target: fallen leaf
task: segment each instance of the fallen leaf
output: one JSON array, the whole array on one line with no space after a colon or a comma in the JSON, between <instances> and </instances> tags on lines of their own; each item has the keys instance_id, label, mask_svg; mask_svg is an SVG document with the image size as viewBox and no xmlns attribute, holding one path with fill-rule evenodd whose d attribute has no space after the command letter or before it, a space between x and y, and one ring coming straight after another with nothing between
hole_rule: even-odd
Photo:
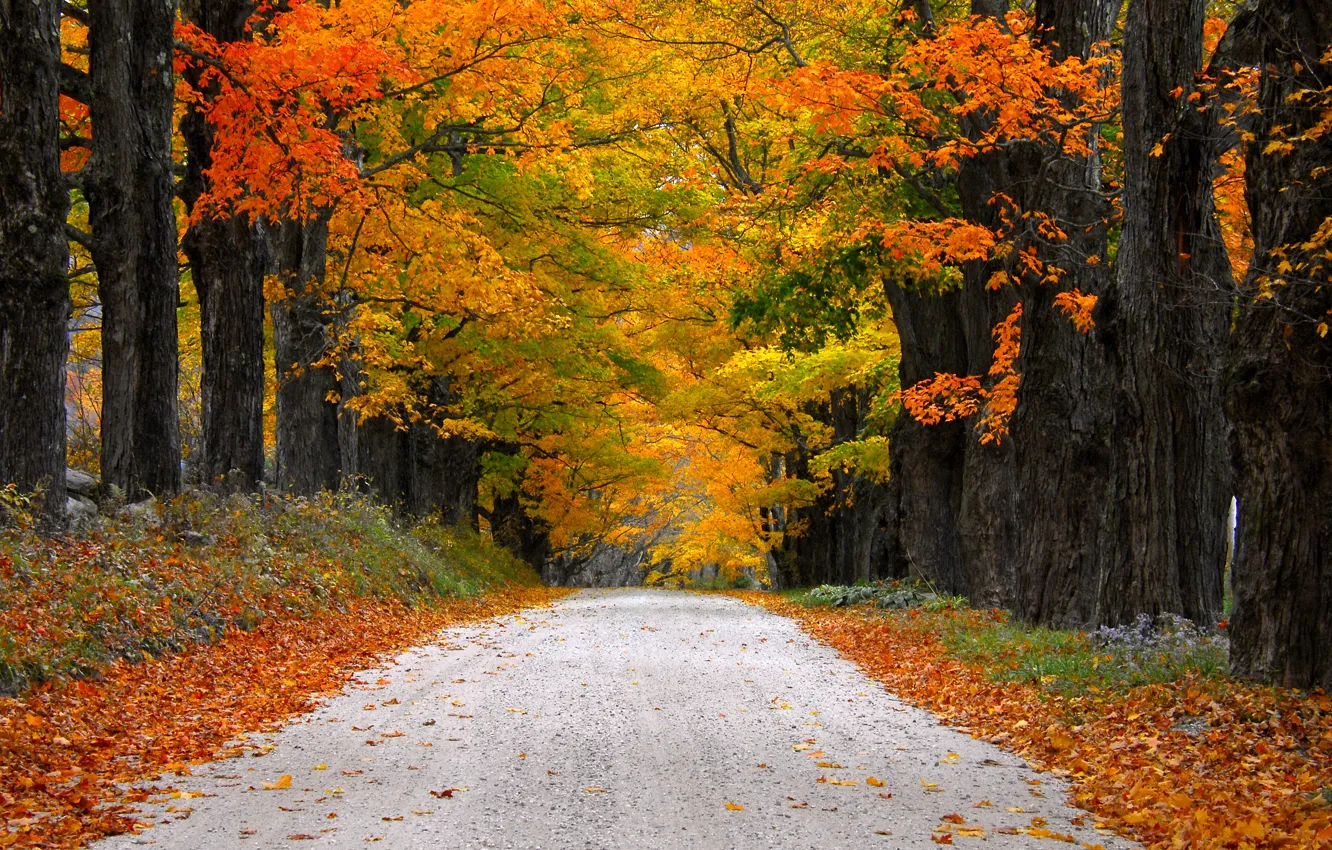
<instances>
[{"instance_id":1,"label":"fallen leaf","mask_svg":"<svg viewBox=\"0 0 1332 850\"><path fill-rule=\"evenodd\" d=\"M745 809L744 805L732 802L728 802L724 805L726 809L734 811L741 811Z\"/></svg>"},{"instance_id":2,"label":"fallen leaf","mask_svg":"<svg viewBox=\"0 0 1332 850\"><path fill-rule=\"evenodd\" d=\"M267 791L276 790L282 790L291 788L292 782L292 776L289 774L284 774L279 779L274 782L262 782L263 789Z\"/></svg>"},{"instance_id":3,"label":"fallen leaf","mask_svg":"<svg viewBox=\"0 0 1332 850\"><path fill-rule=\"evenodd\" d=\"M866 784L875 787L882 787L886 784L883 781L873 776L868 776L866 779Z\"/></svg>"}]
</instances>

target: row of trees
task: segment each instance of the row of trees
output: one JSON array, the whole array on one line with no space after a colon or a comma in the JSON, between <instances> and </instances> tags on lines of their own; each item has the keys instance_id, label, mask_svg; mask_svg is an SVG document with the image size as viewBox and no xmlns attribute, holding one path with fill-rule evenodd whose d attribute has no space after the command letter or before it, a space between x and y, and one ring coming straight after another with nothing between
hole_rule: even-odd
<instances>
[{"instance_id":1,"label":"row of trees","mask_svg":"<svg viewBox=\"0 0 1332 850\"><path fill-rule=\"evenodd\" d=\"M134 497L181 487L177 308L181 284L198 293L203 482L240 491L259 487L270 448L278 488L296 494L357 485L415 514L443 511L540 562L603 542L652 541L659 575L710 565L765 570L775 583L845 581L910 572L1036 623L1121 623L1146 610L1214 622L1222 607L1227 507L1238 496L1233 665L1238 673L1299 686L1329 683L1332 569L1332 363L1328 258L1332 256L1332 24L1304 2L1102 1L875 4L774 3L384 2L266 7L239 1L36 3L0 15L0 480L44 491L52 520L62 511L70 280L95 274L101 328L103 481Z\"/></svg>"},{"instance_id":2,"label":"row of trees","mask_svg":"<svg viewBox=\"0 0 1332 850\"><path fill-rule=\"evenodd\" d=\"M751 205L750 213L791 235L761 285L740 296L741 318L781 329L792 349L821 350L887 309L899 336L902 415L892 426L880 555L891 569L924 574L942 589L1012 609L1026 621L1067 625L1126 622L1137 612L1174 612L1208 623L1222 616L1229 501L1239 498L1239 530L1234 562L1233 668L1242 675L1302 685L1327 682L1328 509L1317 495L1328 481L1328 234L1328 23L1308 3L1038 2L1027 16L1005 3L975 2L964 21L929 3L914 4L888 40L843 21L824 22L842 38L775 43L785 95L811 110L800 173L789 166L749 183L783 199ZM757 95L738 127L755 135L736 161L771 163L762 140L772 123Z\"/></svg>"}]
</instances>

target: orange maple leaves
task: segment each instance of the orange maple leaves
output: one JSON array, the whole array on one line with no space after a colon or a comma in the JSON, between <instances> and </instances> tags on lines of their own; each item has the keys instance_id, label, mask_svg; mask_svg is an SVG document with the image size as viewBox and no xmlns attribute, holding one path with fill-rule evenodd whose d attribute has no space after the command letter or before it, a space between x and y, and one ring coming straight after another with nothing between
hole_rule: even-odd
<instances>
[{"instance_id":1,"label":"orange maple leaves","mask_svg":"<svg viewBox=\"0 0 1332 850\"><path fill-rule=\"evenodd\" d=\"M936 713L942 720L1036 762L1073 783L1072 799L1107 824L1153 848L1204 850L1268 848L1332 848L1332 819L1323 790L1332 786L1332 699L1324 694L1254 688L1237 683L1186 678L1175 683L1140 686L1121 694L1094 691L1080 696L1051 693L1034 684L994 681L987 672L948 656L928 621L919 611L892 612L805 608L770 594L748 593L741 597L797 620L808 633L836 648L895 693ZM990 612L964 611L929 615L969 618L981 629ZM1191 718L1205 729L1196 734L1183 728Z\"/></svg>"},{"instance_id":2,"label":"orange maple leaves","mask_svg":"<svg viewBox=\"0 0 1332 850\"><path fill-rule=\"evenodd\" d=\"M1004 320L992 330L996 345L988 376L991 380L990 386L985 386L980 377L940 373L903 390L901 396L903 407L918 421L927 426L967 418L982 413L975 423L981 444L999 444L1008 433L1008 422L1016 408L1021 377L1015 365L1021 350L1021 320L1023 307L1020 301Z\"/></svg>"},{"instance_id":3,"label":"orange maple leaves","mask_svg":"<svg viewBox=\"0 0 1332 850\"><path fill-rule=\"evenodd\" d=\"M131 830L136 820L128 804L145 799L149 793L140 786L163 773L188 770L188 763L210 759L239 733L263 728L313 707L315 695L338 690L353 671L372 665L381 654L396 652L449 625L501 615L548 602L570 591L544 588L512 588L494 596L407 609L396 603L362 602L349 610L302 621L267 622L250 632L233 631L216 644L192 647L175 656L139 664L117 664L101 682L74 681L40 688L21 699L0 699L0 810L7 828L0 831L0 847L79 847L96 838Z\"/></svg>"}]
</instances>

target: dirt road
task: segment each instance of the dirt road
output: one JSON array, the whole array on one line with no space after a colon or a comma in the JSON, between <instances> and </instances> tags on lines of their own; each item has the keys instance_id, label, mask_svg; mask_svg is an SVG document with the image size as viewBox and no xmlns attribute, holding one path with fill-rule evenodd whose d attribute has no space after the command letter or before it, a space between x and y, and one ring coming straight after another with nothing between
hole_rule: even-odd
<instances>
[{"instance_id":1,"label":"dirt road","mask_svg":"<svg viewBox=\"0 0 1332 850\"><path fill-rule=\"evenodd\" d=\"M146 809L158 826L94 845L99 848L363 848L369 843L389 848L582 848L674 850L725 848L935 848L940 841L991 849L1076 847L1016 831L1036 827L1109 849L1135 846L1072 821L1081 813L1064 805L1062 785L1009 754L938 724L931 715L904 705L826 647L812 642L792 622L725 597L637 589L581 592L546 609L445 632L436 643L401 655L392 666L363 673L347 691L273 735L254 736L250 757L219 761L175 782L176 795Z\"/></svg>"}]
</instances>

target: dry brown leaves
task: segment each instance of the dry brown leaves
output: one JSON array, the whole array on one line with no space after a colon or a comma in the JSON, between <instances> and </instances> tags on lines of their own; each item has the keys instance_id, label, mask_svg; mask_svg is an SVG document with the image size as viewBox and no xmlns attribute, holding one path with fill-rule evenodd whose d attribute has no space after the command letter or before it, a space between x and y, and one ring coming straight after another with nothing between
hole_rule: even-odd
<instances>
[{"instance_id":1,"label":"dry brown leaves","mask_svg":"<svg viewBox=\"0 0 1332 850\"><path fill-rule=\"evenodd\" d=\"M951 725L995 743L1071 781L1074 802L1094 813L1104 825L1155 848L1302 848L1332 848L1332 813L1320 792L1332 786L1332 697L1194 679L1135 688L1123 694L1059 695L1030 684L992 681L985 671L951 658L927 630L910 628L910 613L895 622L867 610L806 608L766 593L737 593L741 598L797 620L808 633L832 646L894 692L931 711Z\"/></svg>"},{"instance_id":2,"label":"dry brown leaves","mask_svg":"<svg viewBox=\"0 0 1332 850\"><path fill-rule=\"evenodd\" d=\"M333 613L306 620L264 623L252 632L233 631L216 644L196 646L171 657L139 664L117 664L101 682L73 681L42 687L20 699L0 699L0 812L8 828L0 833L0 847L74 848L100 836L132 830L135 821L129 804L149 795L143 784L170 772L188 770L189 763L210 760L241 733L271 727L283 719L310 710L318 696L339 690L356 671L373 665L384 654L397 652L450 625L487 618L546 603L570 591L544 588L519 588L476 599L443 601L429 608L407 609L397 604L366 601L348 613Z\"/></svg>"}]
</instances>

